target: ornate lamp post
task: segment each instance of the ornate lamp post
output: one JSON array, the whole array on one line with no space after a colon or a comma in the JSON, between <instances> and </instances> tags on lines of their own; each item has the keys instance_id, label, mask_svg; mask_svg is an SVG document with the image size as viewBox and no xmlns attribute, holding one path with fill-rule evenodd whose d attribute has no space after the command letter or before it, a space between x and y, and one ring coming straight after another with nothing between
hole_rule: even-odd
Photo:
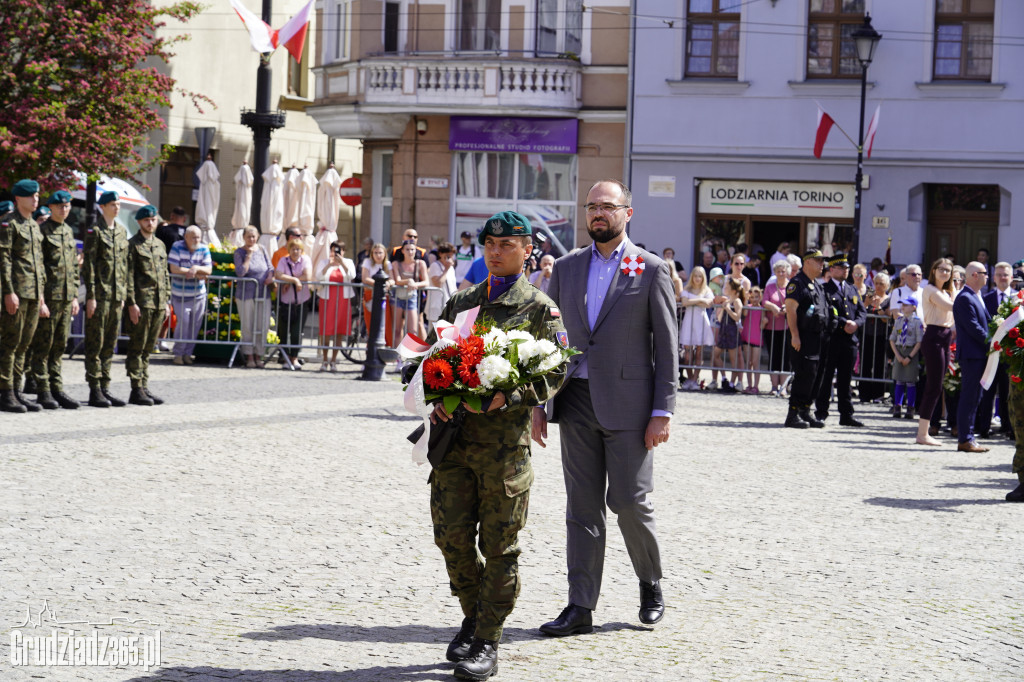
<instances>
[{"instance_id":1,"label":"ornate lamp post","mask_svg":"<svg viewBox=\"0 0 1024 682\"><path fill-rule=\"evenodd\" d=\"M861 79L860 112L857 154L857 169L855 179L855 203L852 233L852 252L849 256L851 264L856 263L859 249L859 242L863 172L863 153L866 94L867 72L872 60L878 43L882 37L872 26L870 14L866 14L863 25L851 33L851 37L854 41L857 57L862 69Z\"/></svg>"}]
</instances>

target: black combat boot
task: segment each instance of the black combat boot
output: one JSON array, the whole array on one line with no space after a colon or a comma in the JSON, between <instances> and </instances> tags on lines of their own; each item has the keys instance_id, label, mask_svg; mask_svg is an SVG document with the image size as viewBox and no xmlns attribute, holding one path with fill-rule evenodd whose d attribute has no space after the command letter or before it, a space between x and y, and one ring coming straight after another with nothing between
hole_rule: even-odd
<instances>
[{"instance_id":1,"label":"black combat boot","mask_svg":"<svg viewBox=\"0 0 1024 682\"><path fill-rule=\"evenodd\" d=\"M42 408L39 404L23 395L18 389L14 389L14 393L15 399L19 402L30 412L36 412L41 411Z\"/></svg>"},{"instance_id":2,"label":"black combat boot","mask_svg":"<svg viewBox=\"0 0 1024 682\"><path fill-rule=\"evenodd\" d=\"M61 390L57 390L52 393L53 397L62 409L77 409L80 407L80 403L69 396Z\"/></svg>"},{"instance_id":3,"label":"black combat boot","mask_svg":"<svg viewBox=\"0 0 1024 682\"><path fill-rule=\"evenodd\" d=\"M474 638L476 623L476 618L473 616L464 618L459 631L449 645L447 651L446 656L447 660L454 662L459 662L468 658L470 649Z\"/></svg>"},{"instance_id":4,"label":"black combat boot","mask_svg":"<svg viewBox=\"0 0 1024 682\"><path fill-rule=\"evenodd\" d=\"M459 679L483 681L498 672L498 665L497 642L480 638L474 638L466 659L458 663L454 670L455 677Z\"/></svg>"},{"instance_id":5,"label":"black combat boot","mask_svg":"<svg viewBox=\"0 0 1024 682\"><path fill-rule=\"evenodd\" d=\"M158 397L151 392L147 387L143 387L144 391L149 398L149 399L153 401L154 405L161 405L165 403L164 399Z\"/></svg>"},{"instance_id":6,"label":"black combat boot","mask_svg":"<svg viewBox=\"0 0 1024 682\"><path fill-rule=\"evenodd\" d=\"M814 428L824 428L825 424L812 416L810 413L810 407L799 410L799 417L811 427Z\"/></svg>"},{"instance_id":7,"label":"black combat boot","mask_svg":"<svg viewBox=\"0 0 1024 682\"><path fill-rule=\"evenodd\" d=\"M809 428L808 424L800 418L798 410L796 408L790 407L785 421L784 426L788 428L805 429Z\"/></svg>"},{"instance_id":8,"label":"black combat boot","mask_svg":"<svg viewBox=\"0 0 1024 682\"><path fill-rule=\"evenodd\" d=\"M0 392L0 411L15 413L24 413L28 411L26 407L16 399L13 389L2 389Z\"/></svg>"},{"instance_id":9,"label":"black combat boot","mask_svg":"<svg viewBox=\"0 0 1024 682\"><path fill-rule=\"evenodd\" d=\"M44 409L50 410L59 409L60 406L49 391L39 391L37 398L37 403Z\"/></svg>"},{"instance_id":10,"label":"black combat boot","mask_svg":"<svg viewBox=\"0 0 1024 682\"><path fill-rule=\"evenodd\" d=\"M126 402L112 395L107 387L101 387L101 391L103 395L112 407L122 407L126 406Z\"/></svg>"},{"instance_id":11,"label":"black combat boot","mask_svg":"<svg viewBox=\"0 0 1024 682\"><path fill-rule=\"evenodd\" d=\"M111 403L106 398L101 388L95 386L90 388L90 393L88 402L88 406L100 408L107 408L111 407Z\"/></svg>"},{"instance_id":12,"label":"black combat boot","mask_svg":"<svg viewBox=\"0 0 1024 682\"><path fill-rule=\"evenodd\" d=\"M130 396L128 401L130 404L144 406L152 406L155 404L149 397L141 387L136 387L131 389Z\"/></svg>"}]
</instances>

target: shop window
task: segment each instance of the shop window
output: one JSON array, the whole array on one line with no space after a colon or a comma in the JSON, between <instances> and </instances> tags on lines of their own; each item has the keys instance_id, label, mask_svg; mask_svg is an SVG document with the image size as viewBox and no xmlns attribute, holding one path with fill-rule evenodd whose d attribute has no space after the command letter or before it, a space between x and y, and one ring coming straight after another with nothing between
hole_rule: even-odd
<instances>
[{"instance_id":1,"label":"shop window","mask_svg":"<svg viewBox=\"0 0 1024 682\"><path fill-rule=\"evenodd\" d=\"M853 229L852 224L829 223L807 221L806 249L820 249L827 258L839 253L850 253L853 246Z\"/></svg>"},{"instance_id":2,"label":"shop window","mask_svg":"<svg viewBox=\"0 0 1024 682\"><path fill-rule=\"evenodd\" d=\"M501 9L501 0L460 0L459 25L459 50L470 51L495 50L500 50Z\"/></svg>"},{"instance_id":3,"label":"shop window","mask_svg":"<svg viewBox=\"0 0 1024 682\"><path fill-rule=\"evenodd\" d=\"M865 0L811 0L809 7L809 14L807 48L807 78L860 78L861 70L856 54L854 42L850 36L863 22L865 10Z\"/></svg>"},{"instance_id":4,"label":"shop window","mask_svg":"<svg viewBox=\"0 0 1024 682\"><path fill-rule=\"evenodd\" d=\"M483 152L462 152L455 155L456 198L455 203L455 235L467 230L475 234L487 218L498 212L511 209L521 213L529 219L535 231L554 238L555 254L560 256L575 247L575 227L577 171L577 159L576 155L495 153Z\"/></svg>"},{"instance_id":5,"label":"shop window","mask_svg":"<svg viewBox=\"0 0 1024 682\"><path fill-rule=\"evenodd\" d=\"M564 54L579 55L581 50L583 5L582 0L537 0L537 46L536 50L538 54Z\"/></svg>"},{"instance_id":6,"label":"shop window","mask_svg":"<svg viewBox=\"0 0 1024 682\"><path fill-rule=\"evenodd\" d=\"M738 73L738 61L741 0L688 0L686 61L685 68L685 76L692 77L736 78Z\"/></svg>"},{"instance_id":7,"label":"shop window","mask_svg":"<svg viewBox=\"0 0 1024 682\"><path fill-rule=\"evenodd\" d=\"M994 21L994 0L936 0L934 67L934 79L986 80L991 80L993 49Z\"/></svg>"}]
</instances>

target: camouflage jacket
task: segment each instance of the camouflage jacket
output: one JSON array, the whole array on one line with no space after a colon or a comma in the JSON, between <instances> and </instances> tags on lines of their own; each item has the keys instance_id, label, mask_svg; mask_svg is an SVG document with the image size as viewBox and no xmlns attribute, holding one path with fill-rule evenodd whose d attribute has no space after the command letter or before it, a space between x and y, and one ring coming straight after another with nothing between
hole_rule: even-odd
<instances>
[{"instance_id":1,"label":"camouflage jacket","mask_svg":"<svg viewBox=\"0 0 1024 682\"><path fill-rule=\"evenodd\" d=\"M69 302L77 297L80 279L76 242L70 226L48 219L41 225L44 266L47 280L45 290L47 302Z\"/></svg>"},{"instance_id":2,"label":"camouflage jacket","mask_svg":"<svg viewBox=\"0 0 1024 682\"><path fill-rule=\"evenodd\" d=\"M26 300L44 300L45 286L46 281L43 256L42 234L34 218L24 218L16 210L0 217L0 292L4 296L13 293Z\"/></svg>"},{"instance_id":3,"label":"camouflage jacket","mask_svg":"<svg viewBox=\"0 0 1024 682\"><path fill-rule=\"evenodd\" d=\"M504 329L521 327L539 339L547 339L556 344L565 343L566 335L557 306L548 296L529 283L525 275L519 278L512 287L492 302L487 301L487 280L453 295L442 310L439 318L453 323L458 313L480 306L479 319L485 317L493 321L497 327ZM554 395L565 376L565 366L563 365L526 386L517 389L506 397L507 409L485 414L467 414L462 427L460 437L469 442L528 446L530 442L531 407L541 405ZM433 345L437 335L432 331L427 342Z\"/></svg>"},{"instance_id":4,"label":"camouflage jacket","mask_svg":"<svg viewBox=\"0 0 1024 682\"><path fill-rule=\"evenodd\" d=\"M140 231L128 241L128 260L126 294L126 304L148 309L159 309L167 304L170 293L170 275L167 260L166 246L160 240L153 237L147 239Z\"/></svg>"},{"instance_id":5,"label":"camouflage jacket","mask_svg":"<svg viewBox=\"0 0 1024 682\"><path fill-rule=\"evenodd\" d=\"M86 232L82 278L86 288L86 299L124 301L126 296L127 262L128 240L125 228L115 220L113 226L108 227L102 215L97 215L97 224Z\"/></svg>"}]
</instances>

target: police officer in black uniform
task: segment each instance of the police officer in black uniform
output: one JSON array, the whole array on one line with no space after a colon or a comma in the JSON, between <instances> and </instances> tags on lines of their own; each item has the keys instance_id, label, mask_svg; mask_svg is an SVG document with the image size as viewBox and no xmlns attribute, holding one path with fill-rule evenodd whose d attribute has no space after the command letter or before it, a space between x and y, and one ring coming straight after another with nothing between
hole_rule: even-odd
<instances>
[{"instance_id":1,"label":"police officer in black uniform","mask_svg":"<svg viewBox=\"0 0 1024 682\"><path fill-rule=\"evenodd\" d=\"M849 264L846 255L838 254L828 261L830 280L823 286L830 310L834 313L834 327L829 336L827 358L823 361L824 371L815 403L815 418L824 422L828 415L832 381L834 375L840 422L843 426L862 427L864 423L854 418L851 388L852 377L859 348L857 332L866 322L866 308L856 289L846 281L849 271Z\"/></svg>"},{"instance_id":2,"label":"police officer in black uniform","mask_svg":"<svg viewBox=\"0 0 1024 682\"><path fill-rule=\"evenodd\" d=\"M824 423L813 418L810 413L811 403L818 393L819 363L829 322L830 313L822 285L815 281L821 275L825 259L820 250L814 249L804 254L802 269L790 281L787 287L785 304L787 324L791 337L791 363L794 372L785 427L793 428L824 427Z\"/></svg>"}]
</instances>

